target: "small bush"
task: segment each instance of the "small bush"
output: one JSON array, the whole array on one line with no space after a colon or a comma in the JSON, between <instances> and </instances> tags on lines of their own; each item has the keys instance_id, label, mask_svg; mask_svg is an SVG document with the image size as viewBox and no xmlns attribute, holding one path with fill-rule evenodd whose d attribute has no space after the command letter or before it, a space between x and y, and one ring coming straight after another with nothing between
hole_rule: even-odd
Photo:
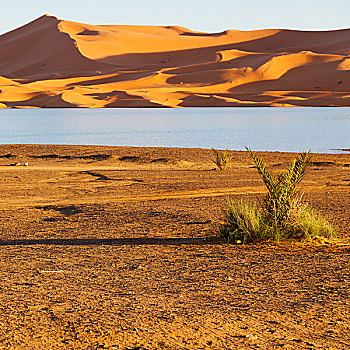
<instances>
[{"instance_id":1,"label":"small bush","mask_svg":"<svg viewBox=\"0 0 350 350\"><path fill-rule=\"evenodd\" d=\"M299 157L295 158L289 167L286 171L278 174L274 177L268 169L265 163L247 147L248 152L252 158L261 177L268 191L267 197L266 195L263 208L265 213L265 217L269 224L277 229L282 229L289 225L292 218L300 213L303 209L303 205L301 202L301 196L297 190L297 186L302 180L305 174L307 168L310 162L310 152L303 152Z\"/></svg>"},{"instance_id":2,"label":"small bush","mask_svg":"<svg viewBox=\"0 0 350 350\"><path fill-rule=\"evenodd\" d=\"M302 196L296 188L303 178L310 161L310 152L305 152L295 159L286 171L278 174L274 177L267 168L265 163L259 158L248 148L247 148L268 190L261 207L259 208L252 202L243 200L237 201L228 200L225 212L225 222L219 227L220 234L227 242L240 243L246 243L254 241L279 241L283 239L311 239L317 236L329 238L335 235L335 228L332 224L302 201Z\"/></svg>"},{"instance_id":3,"label":"small bush","mask_svg":"<svg viewBox=\"0 0 350 350\"><path fill-rule=\"evenodd\" d=\"M225 239L226 242L231 243L242 244L251 242L268 241L279 241L285 239L290 239L311 240L316 237L321 237L330 238L336 236L336 231L334 225L325 218L319 214L314 209L306 208L300 214L284 224L283 228L271 225L269 221L264 214L263 208L258 208L254 202L242 200L238 202L228 200L226 206L224 222L219 227L220 236Z\"/></svg>"},{"instance_id":4,"label":"small bush","mask_svg":"<svg viewBox=\"0 0 350 350\"><path fill-rule=\"evenodd\" d=\"M227 201L227 209L225 212L225 223L221 225L219 229L221 235L227 242L238 243L246 243L253 240L259 240L262 230L262 221L261 214L255 203L248 201L241 200L239 201L233 201L229 199Z\"/></svg>"},{"instance_id":5,"label":"small bush","mask_svg":"<svg viewBox=\"0 0 350 350\"><path fill-rule=\"evenodd\" d=\"M226 170L227 167L232 158L229 153L228 149L227 149L224 151L219 151L213 148L211 149L213 150L215 157L214 162L217 166L219 170Z\"/></svg>"},{"instance_id":6,"label":"small bush","mask_svg":"<svg viewBox=\"0 0 350 350\"><path fill-rule=\"evenodd\" d=\"M308 208L302 212L297 223L299 225L298 230L300 233L300 238L309 240L315 237L322 236L320 237L330 238L336 236L336 230L333 224L324 217L311 208Z\"/></svg>"}]
</instances>

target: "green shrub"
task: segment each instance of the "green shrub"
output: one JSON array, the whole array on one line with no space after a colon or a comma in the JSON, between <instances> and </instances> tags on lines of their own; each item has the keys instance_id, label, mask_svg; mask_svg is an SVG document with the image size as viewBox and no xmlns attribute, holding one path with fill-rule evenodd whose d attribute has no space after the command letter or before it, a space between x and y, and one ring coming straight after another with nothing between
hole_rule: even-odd
<instances>
[{"instance_id":1,"label":"green shrub","mask_svg":"<svg viewBox=\"0 0 350 350\"><path fill-rule=\"evenodd\" d=\"M330 238L336 235L336 231L334 225L330 222L323 216L322 216L313 209L308 207L307 209L302 212L297 223L299 225L297 228L300 233L300 239L311 239L318 236L328 238Z\"/></svg>"},{"instance_id":2,"label":"green shrub","mask_svg":"<svg viewBox=\"0 0 350 350\"><path fill-rule=\"evenodd\" d=\"M219 228L221 236L228 242L237 243L246 243L253 240L259 240L262 230L262 221L261 214L254 202L241 200L239 201L233 201L229 199L227 201L227 207L224 213L225 215L225 222Z\"/></svg>"},{"instance_id":3,"label":"green shrub","mask_svg":"<svg viewBox=\"0 0 350 350\"><path fill-rule=\"evenodd\" d=\"M253 202L243 200L237 201L228 200L225 212L225 222L219 227L220 234L227 242L242 243L247 243L253 241L279 241L283 239L311 239L317 236L322 236L328 238L335 235L335 230L332 224L302 201L302 196L296 188L303 178L310 161L310 152L304 152L292 162L286 171L273 176L263 161L248 148L247 148L266 187L268 192L259 209Z\"/></svg>"},{"instance_id":4,"label":"green shrub","mask_svg":"<svg viewBox=\"0 0 350 350\"><path fill-rule=\"evenodd\" d=\"M276 229L283 229L287 227L294 216L299 215L299 212L304 208L301 202L301 196L297 190L297 186L301 181L310 162L310 152L304 152L299 157L295 158L289 167L286 171L278 174L274 177L268 169L265 163L248 148L247 150L252 158L261 177L268 191L268 193L264 200L264 204L263 206L265 217L269 225Z\"/></svg>"},{"instance_id":5,"label":"green shrub","mask_svg":"<svg viewBox=\"0 0 350 350\"><path fill-rule=\"evenodd\" d=\"M226 170L227 167L232 158L229 153L228 149L227 149L224 151L219 151L213 148L211 149L213 150L215 157L214 162L217 166L219 170Z\"/></svg>"}]
</instances>

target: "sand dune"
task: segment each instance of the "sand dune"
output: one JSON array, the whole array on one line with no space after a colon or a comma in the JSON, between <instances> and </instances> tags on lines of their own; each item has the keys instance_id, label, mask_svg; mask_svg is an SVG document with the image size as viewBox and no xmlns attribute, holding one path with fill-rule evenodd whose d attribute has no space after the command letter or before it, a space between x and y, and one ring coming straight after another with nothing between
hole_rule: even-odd
<instances>
[{"instance_id":1,"label":"sand dune","mask_svg":"<svg viewBox=\"0 0 350 350\"><path fill-rule=\"evenodd\" d=\"M0 36L0 108L15 107L170 107L197 106L350 106L350 30L322 31L266 30L250 31L229 30L219 33L202 33L175 26L162 27L146 26L106 25L98 26L66 21L45 15L26 25Z\"/></svg>"}]
</instances>

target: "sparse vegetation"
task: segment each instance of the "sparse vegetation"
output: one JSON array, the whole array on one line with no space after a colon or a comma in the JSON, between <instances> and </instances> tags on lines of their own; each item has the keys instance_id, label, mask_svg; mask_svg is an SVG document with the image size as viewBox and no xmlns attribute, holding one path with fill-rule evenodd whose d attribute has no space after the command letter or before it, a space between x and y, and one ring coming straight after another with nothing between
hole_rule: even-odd
<instances>
[{"instance_id":1,"label":"sparse vegetation","mask_svg":"<svg viewBox=\"0 0 350 350\"><path fill-rule=\"evenodd\" d=\"M226 170L232 158L230 154L229 153L228 149L223 150L225 151L220 151L213 148L211 149L213 150L215 157L214 162L217 166L219 170Z\"/></svg>"},{"instance_id":2,"label":"sparse vegetation","mask_svg":"<svg viewBox=\"0 0 350 350\"><path fill-rule=\"evenodd\" d=\"M222 238L223 236L228 243L246 243L250 241L258 241L262 232L262 228L261 226L263 221L261 215L261 211L259 211L255 203L245 200L235 201L228 199L227 202L227 209L225 212L225 223L220 226L220 231Z\"/></svg>"},{"instance_id":3,"label":"sparse vegetation","mask_svg":"<svg viewBox=\"0 0 350 350\"><path fill-rule=\"evenodd\" d=\"M304 177L307 168L310 163L310 152L305 152L296 157L286 171L273 176L265 164L251 149L247 148L248 152L252 158L259 173L268 191L259 209L253 202L245 200L236 201L228 200L225 212L225 221L220 227L220 234L227 242L242 243L267 240L276 241L289 238L308 239L318 236L329 238L335 234L335 230L332 224L305 203L303 202L301 194L297 187Z\"/></svg>"},{"instance_id":4,"label":"sparse vegetation","mask_svg":"<svg viewBox=\"0 0 350 350\"><path fill-rule=\"evenodd\" d=\"M301 213L298 222L300 226L300 232L302 232L301 238L306 239L311 239L318 236L328 238L330 238L336 235L336 231L334 226L326 217L322 216L314 209L309 206Z\"/></svg>"}]
</instances>

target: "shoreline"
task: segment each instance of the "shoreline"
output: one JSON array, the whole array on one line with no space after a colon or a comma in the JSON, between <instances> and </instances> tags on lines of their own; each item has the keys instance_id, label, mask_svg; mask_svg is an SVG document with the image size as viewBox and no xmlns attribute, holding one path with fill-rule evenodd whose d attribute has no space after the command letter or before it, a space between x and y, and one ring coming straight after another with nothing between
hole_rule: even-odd
<instances>
[{"instance_id":1,"label":"shoreline","mask_svg":"<svg viewBox=\"0 0 350 350\"><path fill-rule=\"evenodd\" d=\"M95 144L79 144L47 143L37 144L39 143L0 143L0 147L25 147L30 146L37 147L54 147L91 148L95 147L100 148L129 149L146 149L154 150L158 149L163 150L190 150L209 151L213 150L210 148L200 147L164 146L156 146L124 145ZM329 152L314 152L313 153L311 149L311 154L318 155L345 155L350 154L350 148L346 148L342 149L329 149ZM253 151L262 154L288 154L293 155L300 154L304 150L298 151L269 150L257 150L253 149ZM227 149L231 152L235 153L242 152L246 152L246 149ZM213 148L220 150L225 150L222 148ZM331 151L337 151L337 153L331 153Z\"/></svg>"}]
</instances>

